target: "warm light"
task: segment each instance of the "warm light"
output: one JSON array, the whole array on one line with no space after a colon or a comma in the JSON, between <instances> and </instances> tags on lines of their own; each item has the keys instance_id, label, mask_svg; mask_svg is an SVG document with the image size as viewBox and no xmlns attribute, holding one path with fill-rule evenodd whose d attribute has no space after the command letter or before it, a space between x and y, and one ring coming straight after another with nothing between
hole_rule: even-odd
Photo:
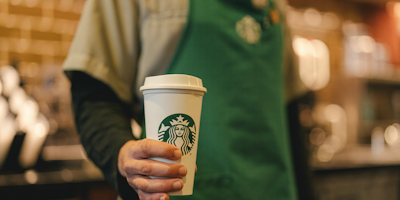
<instances>
[{"instance_id":1,"label":"warm light","mask_svg":"<svg viewBox=\"0 0 400 200\"><path fill-rule=\"evenodd\" d=\"M68 27L67 20L59 19L57 20L56 20L53 26L53 30L54 32L62 34L67 32L67 30L66 30Z\"/></svg>"},{"instance_id":2,"label":"warm light","mask_svg":"<svg viewBox=\"0 0 400 200\"><path fill-rule=\"evenodd\" d=\"M61 0L59 4L59 10L63 12L67 12L70 11L73 5L74 1L68 0Z\"/></svg>"},{"instance_id":3,"label":"warm light","mask_svg":"<svg viewBox=\"0 0 400 200\"><path fill-rule=\"evenodd\" d=\"M21 0L11 0L10 4L11 3L13 5L18 5L23 1Z\"/></svg>"},{"instance_id":4,"label":"warm light","mask_svg":"<svg viewBox=\"0 0 400 200\"><path fill-rule=\"evenodd\" d=\"M297 55L302 56L312 55L314 52L314 50L311 42L308 40L304 38L296 36L297 37L294 37L292 45L293 45L293 49Z\"/></svg>"},{"instance_id":5,"label":"warm light","mask_svg":"<svg viewBox=\"0 0 400 200\"><path fill-rule=\"evenodd\" d=\"M356 53L373 53L376 48L376 44L375 40L371 37L367 35L360 35L360 32L363 32L363 28L364 30L365 28L363 24L357 24L350 22L345 22L343 25L343 30L344 34L348 36L349 45L351 50Z\"/></svg>"},{"instance_id":6,"label":"warm light","mask_svg":"<svg viewBox=\"0 0 400 200\"><path fill-rule=\"evenodd\" d=\"M358 36L357 41L358 48L364 53L370 53L374 51L375 49L375 41L372 37L364 35L362 36Z\"/></svg>"},{"instance_id":7,"label":"warm light","mask_svg":"<svg viewBox=\"0 0 400 200\"><path fill-rule=\"evenodd\" d=\"M9 100L10 109L14 114L18 114L19 110L20 109L22 104L27 100L27 96L24 90L20 87L19 87L13 91L10 95Z\"/></svg>"},{"instance_id":8,"label":"warm light","mask_svg":"<svg viewBox=\"0 0 400 200\"><path fill-rule=\"evenodd\" d=\"M9 110L7 101L6 100L6 99L0 96L0 121L1 121L7 116L9 112L8 110Z\"/></svg>"},{"instance_id":9,"label":"warm light","mask_svg":"<svg viewBox=\"0 0 400 200\"><path fill-rule=\"evenodd\" d=\"M358 34L358 28L357 24L354 23L350 21L345 21L344 23L343 21L342 29L343 33L347 36L353 36Z\"/></svg>"},{"instance_id":10,"label":"warm light","mask_svg":"<svg viewBox=\"0 0 400 200\"><path fill-rule=\"evenodd\" d=\"M344 149L343 148L347 141L347 119L346 114L344 110L341 106L333 104L329 104L331 105L326 106L324 110L323 109L324 116L327 121L331 122L331 131L332 135L331 139L332 145L335 151L340 151L338 150Z\"/></svg>"},{"instance_id":11,"label":"warm light","mask_svg":"<svg viewBox=\"0 0 400 200\"><path fill-rule=\"evenodd\" d=\"M43 147L42 154L42 158L47 161L62 160L82 160L87 159L87 157L84 149L82 145L60 145L56 146L47 146Z\"/></svg>"},{"instance_id":12,"label":"warm light","mask_svg":"<svg viewBox=\"0 0 400 200\"><path fill-rule=\"evenodd\" d=\"M18 17L15 15L8 15L5 24L7 28L15 28L16 25L18 21Z\"/></svg>"},{"instance_id":13,"label":"warm light","mask_svg":"<svg viewBox=\"0 0 400 200\"><path fill-rule=\"evenodd\" d=\"M376 46L376 43L374 39L370 36L364 35L360 35L362 36L350 36L350 49L357 53L363 52L361 53L371 53L375 50Z\"/></svg>"},{"instance_id":14,"label":"warm light","mask_svg":"<svg viewBox=\"0 0 400 200\"><path fill-rule=\"evenodd\" d=\"M57 1L46 0L48 1L42 1L42 9L47 10L53 10L55 5L55 2Z\"/></svg>"},{"instance_id":15,"label":"warm light","mask_svg":"<svg viewBox=\"0 0 400 200\"><path fill-rule=\"evenodd\" d=\"M35 125L34 129L34 133L35 133L37 137L44 137L46 134L46 130L43 124L41 123L39 123Z\"/></svg>"},{"instance_id":16,"label":"warm light","mask_svg":"<svg viewBox=\"0 0 400 200\"><path fill-rule=\"evenodd\" d=\"M48 31L51 27L53 24L53 20L54 22L53 18L47 17L43 17L41 20L40 26L40 30L44 32ZM51 0L50 2L52 2Z\"/></svg>"},{"instance_id":17,"label":"warm light","mask_svg":"<svg viewBox=\"0 0 400 200\"><path fill-rule=\"evenodd\" d=\"M293 9L288 9L287 14L287 22L290 26L294 27L292 26L299 26L304 24L304 20L303 22L304 17L303 13L300 12Z\"/></svg>"},{"instance_id":18,"label":"warm light","mask_svg":"<svg viewBox=\"0 0 400 200\"><path fill-rule=\"evenodd\" d=\"M388 62L389 58L386 46L384 44L380 43L375 43L375 50L373 56L373 57L377 62L384 63Z\"/></svg>"},{"instance_id":19,"label":"warm light","mask_svg":"<svg viewBox=\"0 0 400 200\"><path fill-rule=\"evenodd\" d=\"M76 1L75 0L74 5L72 9L72 12L79 14L81 14L82 11L84 6L84 1Z\"/></svg>"},{"instance_id":20,"label":"warm light","mask_svg":"<svg viewBox=\"0 0 400 200\"><path fill-rule=\"evenodd\" d=\"M304 12L304 18L307 24L309 24L311 26L315 27L320 25L322 20L322 15L321 17L320 11L319 13L316 9L310 8Z\"/></svg>"},{"instance_id":21,"label":"warm light","mask_svg":"<svg viewBox=\"0 0 400 200\"><path fill-rule=\"evenodd\" d=\"M350 39L350 47L353 52L357 53L361 52L360 48L359 47L359 39L358 41L359 36L350 36L349 41Z\"/></svg>"},{"instance_id":22,"label":"warm light","mask_svg":"<svg viewBox=\"0 0 400 200\"><path fill-rule=\"evenodd\" d=\"M391 125L387 127L384 133L384 137L386 142L389 146L391 146L397 143L399 138L399 134L397 128L395 126Z\"/></svg>"},{"instance_id":23,"label":"warm light","mask_svg":"<svg viewBox=\"0 0 400 200\"><path fill-rule=\"evenodd\" d=\"M70 170L66 169L65 169L61 171L61 176L63 180L67 182L71 182L73 179L73 174Z\"/></svg>"},{"instance_id":24,"label":"warm light","mask_svg":"<svg viewBox=\"0 0 400 200\"><path fill-rule=\"evenodd\" d=\"M16 119L19 125L20 130L25 131L26 131L28 127L32 125L35 121L39 113L39 107L37 103L33 100L32 99L24 101L20 108Z\"/></svg>"},{"instance_id":25,"label":"warm light","mask_svg":"<svg viewBox=\"0 0 400 200\"><path fill-rule=\"evenodd\" d=\"M315 50L314 51L315 64L314 68L315 72L315 81L310 89L317 90L324 88L328 83L330 78L330 55L329 50L325 43L319 40L313 40L311 41L313 45Z\"/></svg>"},{"instance_id":26,"label":"warm light","mask_svg":"<svg viewBox=\"0 0 400 200\"><path fill-rule=\"evenodd\" d=\"M398 2L388 2L386 5L387 12L389 15L398 19L400 19L400 3Z\"/></svg>"},{"instance_id":27,"label":"warm light","mask_svg":"<svg viewBox=\"0 0 400 200\"><path fill-rule=\"evenodd\" d=\"M324 144L320 146L317 152L317 156L318 160L320 160L322 162L326 162L330 161L333 157L334 153L334 149L329 145L328 144Z\"/></svg>"},{"instance_id":28,"label":"warm light","mask_svg":"<svg viewBox=\"0 0 400 200\"><path fill-rule=\"evenodd\" d=\"M3 89L3 85L0 80L0 96L2 93Z\"/></svg>"},{"instance_id":29,"label":"warm light","mask_svg":"<svg viewBox=\"0 0 400 200\"><path fill-rule=\"evenodd\" d=\"M294 48L296 53L298 53L299 57L299 73L300 77L303 82L308 88L312 88L314 84L317 77L315 66L314 48L312 44L309 40L302 38L297 39L297 37L293 42L298 44L296 45L301 47L296 47Z\"/></svg>"},{"instance_id":30,"label":"warm light","mask_svg":"<svg viewBox=\"0 0 400 200\"><path fill-rule=\"evenodd\" d=\"M395 2L394 5L393 9L394 11L395 16L399 19L400 19L400 3L399 2Z\"/></svg>"},{"instance_id":31,"label":"warm light","mask_svg":"<svg viewBox=\"0 0 400 200\"><path fill-rule=\"evenodd\" d=\"M20 25L20 28L23 30L31 30L32 26L32 21L34 20L30 17L26 17L24 18L23 19L23 20Z\"/></svg>"},{"instance_id":32,"label":"warm light","mask_svg":"<svg viewBox=\"0 0 400 200\"><path fill-rule=\"evenodd\" d=\"M381 43L375 41L372 37L368 35L368 25L361 23L354 23L350 21L343 22L344 44L345 68L347 73L352 76L361 77L369 76L370 77L377 76L383 72L387 71L389 60L389 56L388 52L387 47Z\"/></svg>"},{"instance_id":33,"label":"warm light","mask_svg":"<svg viewBox=\"0 0 400 200\"><path fill-rule=\"evenodd\" d=\"M327 105L324 111L325 118L330 122L337 122L341 119L342 115L342 110L340 106L333 104Z\"/></svg>"},{"instance_id":34,"label":"warm light","mask_svg":"<svg viewBox=\"0 0 400 200\"><path fill-rule=\"evenodd\" d=\"M31 44L30 45L31 41L32 40L26 39L22 39L24 38L20 39L19 38L18 47L17 45L17 50L19 53L23 53L27 51L29 48Z\"/></svg>"},{"instance_id":35,"label":"warm light","mask_svg":"<svg viewBox=\"0 0 400 200\"><path fill-rule=\"evenodd\" d=\"M131 126L132 132L136 139L137 137L138 139L140 138L142 133L142 129L140 125L135 121L137 120L132 119L131 122Z\"/></svg>"},{"instance_id":36,"label":"warm light","mask_svg":"<svg viewBox=\"0 0 400 200\"><path fill-rule=\"evenodd\" d=\"M49 130L49 124L47 120L43 115L39 114L35 119L34 117L34 122L33 122L25 127L26 133L26 135L22 145L19 157L19 161L21 166L26 168L34 166L37 161L38 158L44 143Z\"/></svg>"},{"instance_id":37,"label":"warm light","mask_svg":"<svg viewBox=\"0 0 400 200\"><path fill-rule=\"evenodd\" d=\"M393 126L395 127L399 134L400 134L400 124L396 123L394 123Z\"/></svg>"},{"instance_id":38,"label":"warm light","mask_svg":"<svg viewBox=\"0 0 400 200\"><path fill-rule=\"evenodd\" d=\"M295 36L292 44L295 52L299 57L299 71L300 77L304 84L309 88L313 90L318 90L324 88L328 84L330 77L329 49L322 41L318 40L310 40L300 37Z\"/></svg>"},{"instance_id":39,"label":"warm light","mask_svg":"<svg viewBox=\"0 0 400 200\"><path fill-rule=\"evenodd\" d=\"M340 138L336 135L338 134L333 134L335 135L331 135L326 138L325 144L329 144L332 148L334 152L336 152L342 149L342 145L343 145Z\"/></svg>"},{"instance_id":40,"label":"warm light","mask_svg":"<svg viewBox=\"0 0 400 200\"><path fill-rule=\"evenodd\" d=\"M33 7L37 6L37 5L39 1L40 0L26 0L26 5L29 7Z\"/></svg>"},{"instance_id":41,"label":"warm light","mask_svg":"<svg viewBox=\"0 0 400 200\"><path fill-rule=\"evenodd\" d=\"M2 81L3 85L3 94L8 97L11 93L14 90L19 86L20 82L19 74L15 68L11 66L2 66L0 69L0 77Z\"/></svg>"},{"instance_id":42,"label":"warm light","mask_svg":"<svg viewBox=\"0 0 400 200\"><path fill-rule=\"evenodd\" d=\"M371 148L372 152L374 155L378 155L382 153L383 152L385 147L384 132L382 128L378 127L377 127L373 129L371 136Z\"/></svg>"},{"instance_id":43,"label":"warm light","mask_svg":"<svg viewBox=\"0 0 400 200\"><path fill-rule=\"evenodd\" d=\"M24 175L25 179L28 183L33 184L37 183L38 179L38 175L36 171L32 170L28 170L26 171L25 171Z\"/></svg>"},{"instance_id":44,"label":"warm light","mask_svg":"<svg viewBox=\"0 0 400 200\"><path fill-rule=\"evenodd\" d=\"M42 114L41 113L37 116L35 124L33 128L31 128L35 134L39 137L47 136L48 133L50 129L50 124L46 117Z\"/></svg>"}]
</instances>

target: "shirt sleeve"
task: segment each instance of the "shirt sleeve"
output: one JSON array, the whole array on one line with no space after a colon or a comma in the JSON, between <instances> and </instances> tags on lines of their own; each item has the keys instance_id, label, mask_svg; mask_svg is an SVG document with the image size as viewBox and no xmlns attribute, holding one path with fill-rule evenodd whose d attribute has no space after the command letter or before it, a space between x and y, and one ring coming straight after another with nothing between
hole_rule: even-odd
<instances>
[{"instance_id":1,"label":"shirt sleeve","mask_svg":"<svg viewBox=\"0 0 400 200\"><path fill-rule=\"evenodd\" d=\"M130 117L140 120L143 116L138 88L143 82L146 76L155 75L165 73L169 63L173 56L186 20L187 10L187 0L91 0L87 0L81 17L80 22L67 58L64 62L63 69L70 79L73 105L76 125L83 145L89 157L102 171L106 180L116 188L123 199L137 199L137 195L127 182L125 178L120 175L117 168L118 154L121 147L129 140L134 139L130 125ZM127 112L133 110L134 114Z\"/></svg>"},{"instance_id":2,"label":"shirt sleeve","mask_svg":"<svg viewBox=\"0 0 400 200\"><path fill-rule=\"evenodd\" d=\"M135 139L133 136L130 124L130 120L132 117L131 106L121 101L113 91L113 90L103 83L82 72L76 71L68 71L67 75L71 82L71 88L73 108L76 126L79 134L81 142L84 147L89 158L101 169L106 180L112 184L117 190L120 195L123 199L138 199L136 192L130 187L125 178L120 175L117 166L119 150L127 141Z\"/></svg>"},{"instance_id":3,"label":"shirt sleeve","mask_svg":"<svg viewBox=\"0 0 400 200\"><path fill-rule=\"evenodd\" d=\"M87 0L71 47L68 56L63 65L65 71L75 70L84 72L108 85L112 89L113 89L119 98L126 102L131 102L133 98L132 92L135 87L135 79L140 48L138 23L140 14L138 10L137 2L132 0L127 1L125 0Z\"/></svg>"},{"instance_id":4,"label":"shirt sleeve","mask_svg":"<svg viewBox=\"0 0 400 200\"><path fill-rule=\"evenodd\" d=\"M130 120L132 116L133 93L138 62L140 41L138 37L139 31L139 12L137 1L133 0L87 0L67 58L63 64L63 68L70 80L73 106L75 121L81 141L89 157L102 171L106 180L116 188L123 199L138 199L134 190L130 187L125 178L119 174L117 165L119 149L129 140L134 139L130 125Z\"/></svg>"}]
</instances>

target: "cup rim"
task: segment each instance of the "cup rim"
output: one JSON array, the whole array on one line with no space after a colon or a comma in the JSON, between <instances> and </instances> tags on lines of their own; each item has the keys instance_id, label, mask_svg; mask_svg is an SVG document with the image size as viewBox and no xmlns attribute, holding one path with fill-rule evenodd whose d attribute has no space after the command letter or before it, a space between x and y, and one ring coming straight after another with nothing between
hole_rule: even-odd
<instances>
[{"instance_id":1,"label":"cup rim","mask_svg":"<svg viewBox=\"0 0 400 200\"><path fill-rule=\"evenodd\" d=\"M167 75L163 75L146 77L145 81L143 86L140 87L140 91L149 90L169 89L184 90L193 90L200 91L206 93L207 89L203 87L202 80L199 78L194 76L182 74L165 74Z\"/></svg>"}]
</instances>

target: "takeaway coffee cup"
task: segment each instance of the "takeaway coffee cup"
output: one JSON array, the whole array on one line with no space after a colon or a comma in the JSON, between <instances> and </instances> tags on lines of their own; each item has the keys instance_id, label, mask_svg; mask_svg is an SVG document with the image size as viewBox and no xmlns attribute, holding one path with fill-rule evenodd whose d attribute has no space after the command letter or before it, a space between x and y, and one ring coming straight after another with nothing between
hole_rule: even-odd
<instances>
[{"instance_id":1,"label":"takeaway coffee cup","mask_svg":"<svg viewBox=\"0 0 400 200\"><path fill-rule=\"evenodd\" d=\"M183 190L169 193L171 195L192 195L193 191L194 180L196 161L200 122L201 111L203 95L207 90L203 87L202 80L193 76L178 74L170 74L166 75L154 76L146 78L144 84L139 90L143 92L144 98L144 103L146 127L146 137L152 139L169 143L174 145L181 149L182 153L181 159L177 161L173 161L161 158L151 158L159 161L171 163L180 163L186 166L187 170L187 175L182 179L184 183Z\"/></svg>"}]
</instances>

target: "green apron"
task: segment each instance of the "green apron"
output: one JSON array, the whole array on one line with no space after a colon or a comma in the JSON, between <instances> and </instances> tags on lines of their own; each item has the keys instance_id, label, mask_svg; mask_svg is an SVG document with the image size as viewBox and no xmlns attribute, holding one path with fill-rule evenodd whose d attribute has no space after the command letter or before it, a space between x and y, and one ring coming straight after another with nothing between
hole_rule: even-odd
<instances>
[{"instance_id":1,"label":"green apron","mask_svg":"<svg viewBox=\"0 0 400 200\"><path fill-rule=\"evenodd\" d=\"M259 200L263 199L282 200L291 200L296 199L296 194L290 156L284 106L282 61L283 57L283 47L282 28L280 22L263 28L265 20L269 15L270 9L262 10L255 9L249 0L191 0L187 24L174 58L167 73L174 74L188 74L201 78L208 91L204 96L200 131L199 135L197 164L199 172L196 173L194 195L184 197L171 197L171 199L190 199L207 200L214 199L219 200L232 199ZM237 30L238 22L243 20L245 16L249 16L261 25L261 33L258 42L254 42L254 36L247 40L241 37Z\"/></svg>"}]
</instances>

